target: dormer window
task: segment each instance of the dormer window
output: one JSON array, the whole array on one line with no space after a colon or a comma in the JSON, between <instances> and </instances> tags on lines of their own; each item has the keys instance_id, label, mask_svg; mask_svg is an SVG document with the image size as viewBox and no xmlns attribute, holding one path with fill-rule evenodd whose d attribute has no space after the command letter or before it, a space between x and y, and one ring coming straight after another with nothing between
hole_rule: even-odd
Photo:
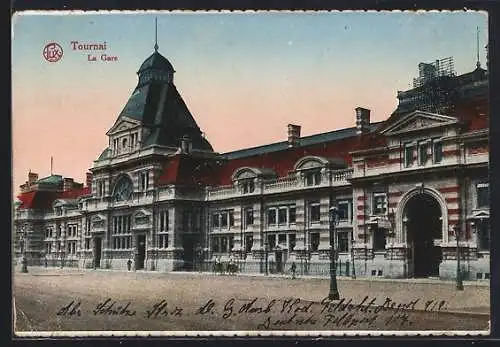
<instances>
[{"instance_id":1,"label":"dormer window","mask_svg":"<svg viewBox=\"0 0 500 347\"><path fill-rule=\"evenodd\" d=\"M321 172L318 170L313 170L305 172L305 182L306 186L310 186L319 185L321 182Z\"/></svg>"},{"instance_id":2,"label":"dormer window","mask_svg":"<svg viewBox=\"0 0 500 347\"><path fill-rule=\"evenodd\" d=\"M255 187L253 179L246 179L248 180L243 180L241 184L243 194L252 193L255 191Z\"/></svg>"}]
</instances>

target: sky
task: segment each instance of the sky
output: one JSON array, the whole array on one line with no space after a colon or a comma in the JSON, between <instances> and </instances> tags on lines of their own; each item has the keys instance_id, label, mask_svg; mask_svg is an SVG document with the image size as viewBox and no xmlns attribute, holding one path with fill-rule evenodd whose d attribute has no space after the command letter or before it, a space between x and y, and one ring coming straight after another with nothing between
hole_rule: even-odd
<instances>
[{"instance_id":1,"label":"sky","mask_svg":"<svg viewBox=\"0 0 500 347\"><path fill-rule=\"evenodd\" d=\"M87 171L108 143L106 133L114 123L137 83L137 71L142 63L155 49L155 16L157 20L159 52L171 62L176 70L174 82L198 124L216 151L220 153L286 140L288 123L301 125L303 136L355 126L355 107L370 108L372 122L386 119L397 105L397 91L410 89L413 78L418 76L418 64L453 56L457 75L475 69L477 51L476 34L479 26L479 56L482 67L486 66L487 12L456 12L289 12L203 13L199 12L55 13L26 12L14 15L12 29L12 84L13 194L17 194L30 169L42 177L49 176L53 156L53 172L83 183ZM57 42L63 50L62 59L49 63L43 56L44 46ZM106 44L106 51L74 50L75 41L81 44ZM101 61L102 53L117 60ZM89 62L89 54L97 60Z\"/></svg>"}]
</instances>

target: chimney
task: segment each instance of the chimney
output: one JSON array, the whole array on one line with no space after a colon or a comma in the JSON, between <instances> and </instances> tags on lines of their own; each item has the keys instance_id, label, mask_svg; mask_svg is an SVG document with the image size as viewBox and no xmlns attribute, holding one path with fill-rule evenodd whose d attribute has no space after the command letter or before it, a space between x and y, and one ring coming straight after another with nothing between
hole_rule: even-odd
<instances>
[{"instance_id":1,"label":"chimney","mask_svg":"<svg viewBox=\"0 0 500 347\"><path fill-rule=\"evenodd\" d=\"M34 184L38 179L38 174L36 173L34 173L30 171L28 174L28 185Z\"/></svg>"},{"instance_id":2,"label":"chimney","mask_svg":"<svg viewBox=\"0 0 500 347\"><path fill-rule=\"evenodd\" d=\"M300 140L300 136L301 126L292 124L288 124L288 147L295 147L298 145Z\"/></svg>"},{"instance_id":3,"label":"chimney","mask_svg":"<svg viewBox=\"0 0 500 347\"><path fill-rule=\"evenodd\" d=\"M192 144L191 139L188 135L184 135L181 139L181 153L188 154L191 152L192 148Z\"/></svg>"},{"instance_id":4,"label":"chimney","mask_svg":"<svg viewBox=\"0 0 500 347\"><path fill-rule=\"evenodd\" d=\"M73 178L64 178L63 181L63 191L67 191L73 189L74 182Z\"/></svg>"},{"instance_id":5,"label":"chimney","mask_svg":"<svg viewBox=\"0 0 500 347\"><path fill-rule=\"evenodd\" d=\"M87 172L86 175L86 186L91 188L92 184L93 174L91 172Z\"/></svg>"},{"instance_id":6,"label":"chimney","mask_svg":"<svg viewBox=\"0 0 500 347\"><path fill-rule=\"evenodd\" d=\"M356 116L356 135L360 135L367 132L369 128L370 122L370 111L371 110L360 107L355 108Z\"/></svg>"}]
</instances>

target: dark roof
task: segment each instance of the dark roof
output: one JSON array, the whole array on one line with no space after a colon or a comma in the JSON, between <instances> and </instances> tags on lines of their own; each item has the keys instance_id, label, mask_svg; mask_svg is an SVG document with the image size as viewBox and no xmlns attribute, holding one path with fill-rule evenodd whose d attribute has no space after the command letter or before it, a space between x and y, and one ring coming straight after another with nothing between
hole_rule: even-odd
<instances>
[{"instance_id":1,"label":"dark roof","mask_svg":"<svg viewBox=\"0 0 500 347\"><path fill-rule=\"evenodd\" d=\"M298 148L334 141L336 141L356 136L356 127L347 128L323 133L302 137L299 140ZM261 146L250 148L224 153L223 156L228 159L234 159L281 151L288 149L288 141L284 141ZM370 124L369 131L373 131L383 122L375 122Z\"/></svg>"},{"instance_id":2,"label":"dark roof","mask_svg":"<svg viewBox=\"0 0 500 347\"><path fill-rule=\"evenodd\" d=\"M166 58L156 51L144 61L140 67L138 71L138 73L140 73L148 69L162 70L166 71L170 71L174 72L175 71L172 65L168 60L167 58Z\"/></svg>"},{"instance_id":3,"label":"dark roof","mask_svg":"<svg viewBox=\"0 0 500 347\"><path fill-rule=\"evenodd\" d=\"M181 138L186 135L190 137L193 149L213 151L213 149L209 142L203 137L201 131L184 101L172 81L168 81L160 79L151 79L144 83L138 84L118 117L117 123L123 117L131 118L141 122L143 127L149 128L150 132L149 136L142 141L142 146L157 145L172 147L179 147ZM149 67L170 69L172 65L156 51L152 56L145 61L141 67L140 72Z\"/></svg>"},{"instance_id":4,"label":"dark roof","mask_svg":"<svg viewBox=\"0 0 500 347\"><path fill-rule=\"evenodd\" d=\"M18 208L23 209L32 209L47 210L52 208L52 203L57 199L74 199L91 194L90 187L79 187L70 190L61 192L53 191L31 191L23 193L17 196L21 203Z\"/></svg>"},{"instance_id":5,"label":"dark roof","mask_svg":"<svg viewBox=\"0 0 500 347\"><path fill-rule=\"evenodd\" d=\"M63 181L63 179L61 175L52 175L47 177L39 179L36 183L51 184L61 184Z\"/></svg>"}]
</instances>

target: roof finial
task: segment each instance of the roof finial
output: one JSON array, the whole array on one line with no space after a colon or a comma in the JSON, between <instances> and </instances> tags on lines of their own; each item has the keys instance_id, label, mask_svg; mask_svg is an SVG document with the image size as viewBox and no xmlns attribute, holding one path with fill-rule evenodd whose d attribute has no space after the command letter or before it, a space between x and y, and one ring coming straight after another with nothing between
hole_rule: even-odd
<instances>
[{"instance_id":1,"label":"roof finial","mask_svg":"<svg viewBox=\"0 0 500 347\"><path fill-rule=\"evenodd\" d=\"M481 65L479 55L479 27L477 26L476 38L477 48L477 60L476 65L477 69L481 68Z\"/></svg>"},{"instance_id":2,"label":"roof finial","mask_svg":"<svg viewBox=\"0 0 500 347\"><path fill-rule=\"evenodd\" d=\"M155 52L157 52L159 47L157 41L157 17L155 17L155 43L154 48Z\"/></svg>"}]
</instances>

